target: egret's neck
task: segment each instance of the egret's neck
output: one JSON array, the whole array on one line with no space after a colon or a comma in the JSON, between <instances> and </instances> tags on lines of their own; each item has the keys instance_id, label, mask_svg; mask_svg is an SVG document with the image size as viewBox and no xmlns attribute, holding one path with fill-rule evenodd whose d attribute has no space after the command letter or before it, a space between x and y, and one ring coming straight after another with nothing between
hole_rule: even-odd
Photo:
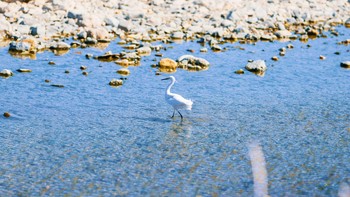
<instances>
[{"instance_id":1,"label":"egret's neck","mask_svg":"<svg viewBox=\"0 0 350 197\"><path fill-rule=\"evenodd\" d=\"M168 86L166 90L166 94L171 95L169 94L173 94L170 92L172 86L174 85L175 81L176 80L172 80L170 84Z\"/></svg>"}]
</instances>

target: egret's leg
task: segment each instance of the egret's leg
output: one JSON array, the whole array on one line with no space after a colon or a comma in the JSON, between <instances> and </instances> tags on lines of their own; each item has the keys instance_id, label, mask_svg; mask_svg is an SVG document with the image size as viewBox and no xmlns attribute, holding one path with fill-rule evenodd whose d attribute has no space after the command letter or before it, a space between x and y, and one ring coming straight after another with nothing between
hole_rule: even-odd
<instances>
[{"instance_id":1,"label":"egret's leg","mask_svg":"<svg viewBox=\"0 0 350 197\"><path fill-rule=\"evenodd\" d=\"M175 109L174 108L173 115L172 114L171 118L174 118L175 113Z\"/></svg>"},{"instance_id":2,"label":"egret's leg","mask_svg":"<svg viewBox=\"0 0 350 197\"><path fill-rule=\"evenodd\" d=\"M182 115L177 109L177 111L180 115L182 121L183 117Z\"/></svg>"}]
</instances>

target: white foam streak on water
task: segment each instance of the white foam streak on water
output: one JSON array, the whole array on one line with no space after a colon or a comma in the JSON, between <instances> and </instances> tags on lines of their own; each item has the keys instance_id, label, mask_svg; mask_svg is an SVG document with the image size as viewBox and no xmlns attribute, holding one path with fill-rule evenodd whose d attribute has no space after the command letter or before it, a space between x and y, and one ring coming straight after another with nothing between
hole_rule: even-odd
<instances>
[{"instance_id":1,"label":"white foam streak on water","mask_svg":"<svg viewBox=\"0 0 350 197\"><path fill-rule=\"evenodd\" d=\"M266 163L263 151L261 146L256 142L252 142L249 146L249 156L250 158L253 175L254 183L254 196L257 197L263 197L268 195L268 177L266 167Z\"/></svg>"},{"instance_id":2,"label":"white foam streak on water","mask_svg":"<svg viewBox=\"0 0 350 197\"><path fill-rule=\"evenodd\" d=\"M338 194L339 197L350 197L350 186L346 183L341 183Z\"/></svg>"}]
</instances>

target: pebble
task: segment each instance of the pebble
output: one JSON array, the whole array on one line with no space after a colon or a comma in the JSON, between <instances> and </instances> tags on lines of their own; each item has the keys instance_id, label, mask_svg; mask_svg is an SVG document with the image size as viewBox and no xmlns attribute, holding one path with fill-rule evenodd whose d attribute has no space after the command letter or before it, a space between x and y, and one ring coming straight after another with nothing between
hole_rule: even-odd
<instances>
[{"instance_id":1,"label":"pebble","mask_svg":"<svg viewBox=\"0 0 350 197\"><path fill-rule=\"evenodd\" d=\"M201 48L200 51L201 52L205 52L203 53L208 52L208 49L204 47L205 48Z\"/></svg>"},{"instance_id":2,"label":"pebble","mask_svg":"<svg viewBox=\"0 0 350 197\"><path fill-rule=\"evenodd\" d=\"M4 117L9 118L11 116L9 112L5 112L3 115Z\"/></svg>"},{"instance_id":3,"label":"pebble","mask_svg":"<svg viewBox=\"0 0 350 197\"><path fill-rule=\"evenodd\" d=\"M51 86L60 88L64 88L64 85L56 84L51 84Z\"/></svg>"},{"instance_id":4,"label":"pebble","mask_svg":"<svg viewBox=\"0 0 350 197\"><path fill-rule=\"evenodd\" d=\"M93 56L94 55L89 53L85 55L86 59L91 59Z\"/></svg>"},{"instance_id":5,"label":"pebble","mask_svg":"<svg viewBox=\"0 0 350 197\"><path fill-rule=\"evenodd\" d=\"M117 73L121 75L126 76L130 74L130 71L127 69L124 68L117 70Z\"/></svg>"},{"instance_id":6,"label":"pebble","mask_svg":"<svg viewBox=\"0 0 350 197\"><path fill-rule=\"evenodd\" d=\"M275 61L278 61L280 59L276 56L273 56L271 59Z\"/></svg>"},{"instance_id":7,"label":"pebble","mask_svg":"<svg viewBox=\"0 0 350 197\"><path fill-rule=\"evenodd\" d=\"M17 69L18 72L32 72L32 70L28 69Z\"/></svg>"},{"instance_id":8,"label":"pebble","mask_svg":"<svg viewBox=\"0 0 350 197\"><path fill-rule=\"evenodd\" d=\"M350 68L350 61L343 61L345 62L341 62L340 65L341 67L346 68Z\"/></svg>"},{"instance_id":9,"label":"pebble","mask_svg":"<svg viewBox=\"0 0 350 197\"><path fill-rule=\"evenodd\" d=\"M244 74L244 70L242 69L238 69L240 70L236 70L235 73L238 74Z\"/></svg>"},{"instance_id":10,"label":"pebble","mask_svg":"<svg viewBox=\"0 0 350 197\"><path fill-rule=\"evenodd\" d=\"M109 83L110 86L119 86L123 85L123 80L117 79L112 79Z\"/></svg>"},{"instance_id":11,"label":"pebble","mask_svg":"<svg viewBox=\"0 0 350 197\"><path fill-rule=\"evenodd\" d=\"M7 69L4 69L0 72L0 76L4 77L8 77L13 76L13 72L12 71Z\"/></svg>"},{"instance_id":12,"label":"pebble","mask_svg":"<svg viewBox=\"0 0 350 197\"><path fill-rule=\"evenodd\" d=\"M288 44L287 47L289 49L291 49L295 47L291 44Z\"/></svg>"}]
</instances>

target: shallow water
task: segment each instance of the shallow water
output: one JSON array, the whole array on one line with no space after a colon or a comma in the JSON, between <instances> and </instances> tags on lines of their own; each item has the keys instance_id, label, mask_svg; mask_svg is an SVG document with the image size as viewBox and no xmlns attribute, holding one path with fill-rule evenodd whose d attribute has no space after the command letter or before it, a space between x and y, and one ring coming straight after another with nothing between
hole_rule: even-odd
<instances>
[{"instance_id":1,"label":"shallow water","mask_svg":"<svg viewBox=\"0 0 350 197\"><path fill-rule=\"evenodd\" d=\"M8 79L0 78L0 114L8 110L12 116L7 119L1 116L0 123L0 195L7 196L69 195L76 196L118 195L139 196L199 196L250 196L254 194L254 183L248 147L252 142L260 144L265 158L268 182L268 193L273 196L337 196L341 183L350 183L350 104L350 71L340 67L340 62L349 60L349 46L335 44L350 37L349 29L339 28L341 36L311 40L307 43L293 41L294 49L287 49L286 55L276 62L269 59L274 55L278 56L278 49L286 46L289 42L260 42L253 44L228 43L223 45L228 51L199 53L201 46L195 42L185 42L166 45L174 47L162 52L164 56L176 59L181 55L188 54L187 49L195 49L194 55L207 59L211 64L207 71L190 72L179 69L174 75L178 81L172 90L194 100L192 112L183 111L184 119L181 123L179 116L171 120L172 109L164 102L164 92L168 82L160 80L169 74L155 75L156 69L149 66L154 63L154 55L143 57L140 66L128 67L131 73L122 87L112 88L107 84L111 79L120 77L115 71L122 67L116 64L85 59L85 53L100 55L107 51L119 52L123 49L113 41L107 48L73 49L60 57L48 52L38 54L35 60L14 58L7 53L7 48L0 48L0 69L31 68L33 73L17 73ZM248 59L265 59L268 69L263 77L247 72L243 75L234 74L235 70L244 68ZM81 74L80 65L87 65L88 77ZM63 84L64 88L53 87L49 84ZM327 60L320 60L319 55L325 55ZM54 61L56 65L49 65L48 61ZM52 83L45 83L44 79L49 79ZM334 55L337 50L341 55ZM64 70L71 70L65 75Z\"/></svg>"}]
</instances>

